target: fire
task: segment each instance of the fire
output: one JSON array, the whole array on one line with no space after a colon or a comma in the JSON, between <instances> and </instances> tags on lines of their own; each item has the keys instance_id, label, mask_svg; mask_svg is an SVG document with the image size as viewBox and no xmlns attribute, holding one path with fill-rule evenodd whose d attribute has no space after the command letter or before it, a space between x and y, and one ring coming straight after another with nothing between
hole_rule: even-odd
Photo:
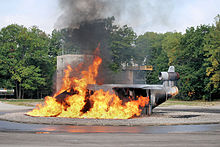
<instances>
[{"instance_id":1,"label":"fire","mask_svg":"<svg viewBox=\"0 0 220 147\"><path fill-rule=\"evenodd\" d=\"M70 78L70 73L75 71L68 65L65 71L65 75L63 78L63 84L60 90L52 97L48 96L45 99L44 105L39 104L36 108L26 114L32 116L57 117L82 118L91 118L112 119L126 119L130 118L134 116L140 116L142 110L141 109L148 103L149 99L141 96L136 99L138 100L131 100L127 103L123 104L121 99L115 94L113 94L108 91L106 92L102 90L95 91L91 94L87 88L88 84L97 84L95 79L97 76L99 67L102 62L102 60L99 56L95 56L93 63L89 66L87 71L81 71L81 78L74 77ZM57 100L59 96L63 96L61 102ZM99 51L99 47L96 48L96 53ZM77 66L81 67L81 64ZM68 94L62 94L66 92Z\"/></svg>"}]
</instances>

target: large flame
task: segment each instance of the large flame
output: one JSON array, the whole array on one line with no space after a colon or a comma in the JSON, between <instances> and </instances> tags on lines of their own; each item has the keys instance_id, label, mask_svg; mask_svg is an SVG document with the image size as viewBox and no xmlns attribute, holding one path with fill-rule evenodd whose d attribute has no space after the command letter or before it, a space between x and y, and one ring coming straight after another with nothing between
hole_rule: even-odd
<instances>
[{"instance_id":1,"label":"large flame","mask_svg":"<svg viewBox=\"0 0 220 147\"><path fill-rule=\"evenodd\" d=\"M77 77L70 78L70 75L73 70L69 64L65 71L65 75L63 78L63 84L60 90L52 97L48 96L45 99L44 105L40 104L34 109L26 114L33 116L58 117L81 118L93 118L114 119L126 119L130 118L134 116L139 116L141 113L143 107L148 103L149 99L141 96L136 99L138 100L131 100L126 103L122 103L122 100L115 94L113 94L108 91L106 92L102 90L95 91L90 95L87 88L88 84L96 84L96 78L98 74L98 70L102 60L99 56L95 56L94 60L92 65L90 65L87 71L81 71L81 78L75 78ZM72 93L68 95L63 95L63 101L57 101L57 96L62 95L63 92ZM99 47L96 50L98 53Z\"/></svg>"}]
</instances>

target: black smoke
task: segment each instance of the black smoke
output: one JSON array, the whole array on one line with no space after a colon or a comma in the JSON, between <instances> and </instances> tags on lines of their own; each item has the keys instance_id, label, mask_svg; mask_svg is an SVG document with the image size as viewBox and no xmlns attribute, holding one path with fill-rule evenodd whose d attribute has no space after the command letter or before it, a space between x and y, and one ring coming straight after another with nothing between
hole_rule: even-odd
<instances>
[{"instance_id":1,"label":"black smoke","mask_svg":"<svg viewBox=\"0 0 220 147\"><path fill-rule=\"evenodd\" d=\"M112 31L114 31L115 24L125 24L138 26L138 24L144 21L152 21L153 24L155 20L162 23L167 19L166 12L170 9L164 9L169 2L162 0L155 1L147 0L59 0L59 5L61 10L61 14L57 21L56 26L58 28L60 28L63 35L64 44L63 49L65 54L89 54L91 55L99 43L101 44L100 49L101 55L100 55L103 60L99 74L100 83L112 83L115 78L116 77L112 77L112 73L107 66L111 63L111 50L109 46L110 39ZM145 19L145 9L148 9L152 11L151 13L154 19L150 18ZM104 79L103 77L108 77L108 79Z\"/></svg>"},{"instance_id":2,"label":"black smoke","mask_svg":"<svg viewBox=\"0 0 220 147\"><path fill-rule=\"evenodd\" d=\"M113 16L117 17L121 15L121 11L125 6L128 1L122 0L59 0L59 5L62 11L62 13L58 19L57 24L55 24L59 27L70 27L75 28L80 26L82 22L88 22Z\"/></svg>"},{"instance_id":3,"label":"black smoke","mask_svg":"<svg viewBox=\"0 0 220 147\"><path fill-rule=\"evenodd\" d=\"M137 31L141 30L140 26L149 25L144 27L147 28L153 26L172 26L173 21L171 23L170 17L174 9L174 5L178 2L174 0L116 0L59 0L59 5L61 13L55 25L56 28L65 28L69 27L74 28L79 27L82 22L88 22L99 19L103 19L114 16L116 20L115 23L118 25L128 25L132 27Z\"/></svg>"}]
</instances>

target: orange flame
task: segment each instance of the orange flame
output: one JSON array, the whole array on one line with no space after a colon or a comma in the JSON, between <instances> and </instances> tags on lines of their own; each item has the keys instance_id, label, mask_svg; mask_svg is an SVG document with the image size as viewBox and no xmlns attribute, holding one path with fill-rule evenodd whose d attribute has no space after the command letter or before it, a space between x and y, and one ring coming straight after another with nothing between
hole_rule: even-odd
<instances>
[{"instance_id":1,"label":"orange flame","mask_svg":"<svg viewBox=\"0 0 220 147\"><path fill-rule=\"evenodd\" d=\"M96 91L92 94L88 95L87 84L96 84L96 78L98 74L98 70L102 60L99 56L95 56L94 61L93 59L93 64L89 66L88 71L82 71L81 74L82 78L75 78L77 77L70 78L70 75L73 70L69 64L65 71L65 75L63 78L63 84L60 90L52 97L48 96L45 99L44 105L37 105L37 107L31 111L26 114L33 116L57 117L81 118L93 118L114 119L126 119L130 118L134 116L140 116L142 109L150 100L146 97L141 97L143 96L138 97L138 100L132 100L122 105L122 101L116 94L112 94L108 91L106 92L101 89L101 90ZM68 92L72 94L67 96L63 97L63 102L58 102L56 97L64 92ZM96 54L99 50L99 47L96 48ZM87 109L85 111L86 105L89 105ZM71 93L72 90L76 93Z\"/></svg>"}]
</instances>

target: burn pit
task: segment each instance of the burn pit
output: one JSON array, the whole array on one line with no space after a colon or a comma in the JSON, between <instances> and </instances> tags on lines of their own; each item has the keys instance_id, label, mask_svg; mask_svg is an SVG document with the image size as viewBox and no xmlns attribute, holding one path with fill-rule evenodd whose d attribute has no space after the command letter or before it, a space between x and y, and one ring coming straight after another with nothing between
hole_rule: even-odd
<instances>
[{"instance_id":1,"label":"burn pit","mask_svg":"<svg viewBox=\"0 0 220 147\"><path fill-rule=\"evenodd\" d=\"M127 94L121 94L122 91L116 88L111 90L106 90L102 89L94 90L88 89L89 85L96 85L96 78L98 74L98 70L103 60L96 54L100 51L98 46L94 54L96 55L94 58L93 62L88 68L88 69L81 72L81 78L74 77L70 78L71 72L78 71L71 68L71 66L67 66L63 80L63 84L61 89L51 97L50 96L46 96L44 105L39 105L31 111L26 114L31 116L50 117L58 117L81 118L90 118L113 119L126 119L131 118L135 116L140 116L143 108L148 104L149 100L147 96L144 96L139 93L134 94L131 89L127 89ZM78 67L82 66L80 63ZM116 92L112 91L115 90Z\"/></svg>"}]
</instances>

